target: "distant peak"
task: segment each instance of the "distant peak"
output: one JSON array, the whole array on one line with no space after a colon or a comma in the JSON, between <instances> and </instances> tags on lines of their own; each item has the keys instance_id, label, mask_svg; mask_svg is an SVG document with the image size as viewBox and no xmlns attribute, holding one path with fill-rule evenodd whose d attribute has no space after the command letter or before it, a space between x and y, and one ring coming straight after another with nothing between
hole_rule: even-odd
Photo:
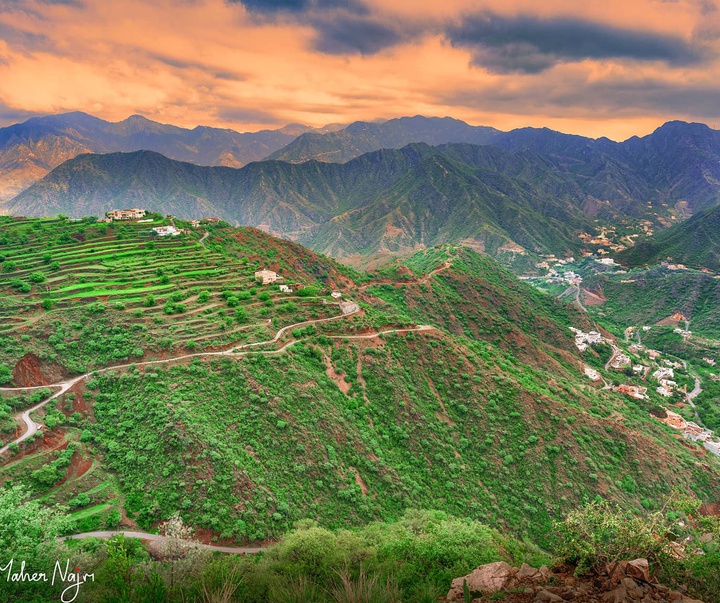
<instances>
[{"instance_id":1,"label":"distant peak","mask_svg":"<svg viewBox=\"0 0 720 603\"><path fill-rule=\"evenodd\" d=\"M124 121L130 122L135 121L147 122L152 121L147 118L141 115L137 114L134 114L130 116Z\"/></svg>"}]
</instances>

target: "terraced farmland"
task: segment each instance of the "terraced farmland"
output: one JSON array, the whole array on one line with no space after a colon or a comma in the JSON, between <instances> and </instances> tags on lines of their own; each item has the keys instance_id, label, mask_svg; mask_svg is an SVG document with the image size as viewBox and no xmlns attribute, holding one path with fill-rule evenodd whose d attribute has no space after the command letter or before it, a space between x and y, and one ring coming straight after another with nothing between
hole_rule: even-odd
<instances>
[{"instance_id":1,"label":"terraced farmland","mask_svg":"<svg viewBox=\"0 0 720 603\"><path fill-rule=\"evenodd\" d=\"M329 265L317 275L305 270L303 263L269 242L271 238L253 229L227 229L221 225L195 230L189 224L153 215L153 222L99 223L91 219L72 221L65 219L0 219L0 365L13 372L16 385L32 385L53 381L35 373L53 370L78 373L121 361L158 358L184 351L216 350L227 346L270 339L280 327L306 320L338 315L337 302L329 296L330 287L348 280ZM294 293L281 293L276 285L262 286L255 282L254 272L266 267L281 274ZM184 232L178 237L157 237L151 228L174 223ZM317 272L317 261L312 261L312 270Z\"/></svg>"}]
</instances>

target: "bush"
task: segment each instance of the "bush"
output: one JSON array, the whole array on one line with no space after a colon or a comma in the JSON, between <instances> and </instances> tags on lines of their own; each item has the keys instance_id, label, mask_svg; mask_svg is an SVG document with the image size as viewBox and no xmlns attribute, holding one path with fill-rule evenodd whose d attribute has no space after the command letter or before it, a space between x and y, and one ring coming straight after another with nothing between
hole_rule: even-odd
<instances>
[{"instance_id":1,"label":"bush","mask_svg":"<svg viewBox=\"0 0 720 603\"><path fill-rule=\"evenodd\" d=\"M45 282L47 277L46 277L44 273L40 272L34 272L29 275L28 278L31 282L36 283L41 283Z\"/></svg>"},{"instance_id":2,"label":"bush","mask_svg":"<svg viewBox=\"0 0 720 603\"><path fill-rule=\"evenodd\" d=\"M11 381L13 376L11 371L5 364L0 364L0 384L5 384Z\"/></svg>"},{"instance_id":3,"label":"bush","mask_svg":"<svg viewBox=\"0 0 720 603\"><path fill-rule=\"evenodd\" d=\"M50 299L44 299L41 304L41 306L44 310L48 311L52 309L53 305L53 301Z\"/></svg>"},{"instance_id":4,"label":"bush","mask_svg":"<svg viewBox=\"0 0 720 603\"><path fill-rule=\"evenodd\" d=\"M300 297L314 297L320 295L321 290L317 287L312 286L308 286L299 290L296 294Z\"/></svg>"},{"instance_id":5,"label":"bush","mask_svg":"<svg viewBox=\"0 0 720 603\"><path fill-rule=\"evenodd\" d=\"M576 565L578 574L593 570L601 570L609 563L619 560L643 557L656 562L666 557L662 536L669 527L663 514L659 513L644 517L634 515L628 511L624 511L604 500L594 501L583 507L570 512L564 521L556 523L555 531L558 541L557 552L567 561Z\"/></svg>"}]
</instances>

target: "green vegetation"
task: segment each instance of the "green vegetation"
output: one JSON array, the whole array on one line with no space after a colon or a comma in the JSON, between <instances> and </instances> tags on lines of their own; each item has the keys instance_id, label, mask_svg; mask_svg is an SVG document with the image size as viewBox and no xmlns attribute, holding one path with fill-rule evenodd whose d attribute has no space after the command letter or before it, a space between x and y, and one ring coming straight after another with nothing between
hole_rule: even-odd
<instances>
[{"instance_id":1,"label":"green vegetation","mask_svg":"<svg viewBox=\"0 0 720 603\"><path fill-rule=\"evenodd\" d=\"M1 312L10 321L0 335L0 356L7 378L61 380L63 374L97 371L37 412L44 431L13 449L0 469L0 483L19 485L36 501L69 507L77 531L112 528L122 522L148 530L179 513L184 521L212 537L245 544L290 534L271 554L235 569L245 577L235 590L249 601L282 601L274 576L305 590L308 602L351 584L397 593L395 600L434 601L452 578L483 562L498 559L548 559L525 540L552 551L558 523L571 511L603 498L639 522L658 510L675 489L712 503L720 489L720 462L699 446L677 440L675 432L649 416L657 397L641 401L590 385L581 371L584 361L601 369L608 352L600 346L579 357L569 327L594 328L588 316L522 283L488 257L448 245L414 255L402 266L361 276L299 247L253 230L214 226L201 246L196 231L177 239L146 240L142 224L111 225L61 220L2 221L7 257L16 263L13 274L3 272ZM167 566L156 564L157 578L136 568L143 554L121 541L99 549L97 596L128 600L153 587L179 601L182 585L163 582ZM16 428L12 414L48 397L49 391L3 392L0 432L7 442ZM62 267L26 294L13 289L12 280L42 270L48 255ZM255 282L254 271L270 266L301 296ZM344 316L329 292L338 289L362 311ZM678 384L692 386L694 373L703 370L692 357L687 371L677 369ZM193 353L195 357L147 365L148 361ZM133 580L110 579L116 569ZM209 572L223 572L221 562L207 566ZM43 299L54 300L50 309L39 307ZM339 577L348 559L353 569Z\"/></svg>"},{"instance_id":2,"label":"green vegetation","mask_svg":"<svg viewBox=\"0 0 720 603\"><path fill-rule=\"evenodd\" d=\"M200 232L189 230L187 234L155 240L150 227L167 222L156 217L154 223L99 223L94 220L18 220L0 217L0 246L4 272L13 276L0 276L0 384L10 382L9 371L27 353L37 356L44 365L60 362L73 374L114 363L154 357L169 350L182 351L189 342L193 351L270 338L266 322L275 299L288 300L279 308L274 327L327 316L331 310L314 300L280 294L276 286L265 286L258 297L253 273L273 261L289 283L305 283L304 296L327 294L325 283L341 276L329 263L317 258L295 261L295 249L284 247L253 228L236 230L211 225L212 234L199 246ZM59 269L51 273L40 272L50 259L59 262Z\"/></svg>"}]
</instances>

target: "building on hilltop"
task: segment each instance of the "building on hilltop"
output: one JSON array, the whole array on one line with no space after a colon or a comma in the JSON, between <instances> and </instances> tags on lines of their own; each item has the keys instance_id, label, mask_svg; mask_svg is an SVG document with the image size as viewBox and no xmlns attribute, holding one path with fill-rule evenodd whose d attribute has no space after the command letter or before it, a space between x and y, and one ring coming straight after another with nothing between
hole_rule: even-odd
<instances>
[{"instance_id":1,"label":"building on hilltop","mask_svg":"<svg viewBox=\"0 0 720 603\"><path fill-rule=\"evenodd\" d=\"M137 208L133 208L129 209L113 210L106 213L106 217L112 220L134 220L142 218L147 214L146 210Z\"/></svg>"},{"instance_id":2,"label":"building on hilltop","mask_svg":"<svg viewBox=\"0 0 720 603\"><path fill-rule=\"evenodd\" d=\"M264 285L273 283L283 279L283 277L280 277L276 272L265 269L255 272L254 276L256 281L260 282Z\"/></svg>"},{"instance_id":3,"label":"building on hilltop","mask_svg":"<svg viewBox=\"0 0 720 603\"><path fill-rule=\"evenodd\" d=\"M167 236L175 236L180 235L182 231L173 226L161 226L153 228L153 230L157 235L162 237Z\"/></svg>"}]
</instances>

